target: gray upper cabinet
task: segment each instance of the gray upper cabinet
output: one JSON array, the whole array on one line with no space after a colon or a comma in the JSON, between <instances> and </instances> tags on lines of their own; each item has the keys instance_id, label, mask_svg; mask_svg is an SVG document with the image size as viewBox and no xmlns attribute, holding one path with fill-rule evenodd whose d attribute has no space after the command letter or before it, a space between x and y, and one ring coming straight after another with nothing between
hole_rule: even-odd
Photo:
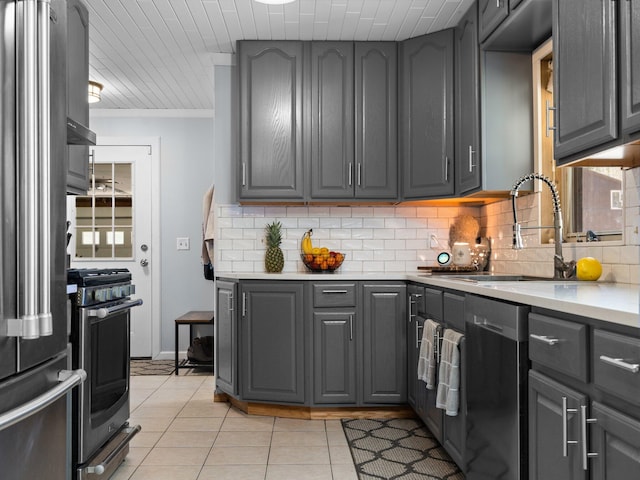
<instances>
[{"instance_id":1,"label":"gray upper cabinet","mask_svg":"<svg viewBox=\"0 0 640 480\"><path fill-rule=\"evenodd\" d=\"M553 48L554 68L555 138L555 157L561 163L565 163L562 159L616 139L618 135L616 71L617 67L616 36L616 12L618 3L629 3L610 0L553 0Z\"/></svg>"},{"instance_id":2,"label":"gray upper cabinet","mask_svg":"<svg viewBox=\"0 0 640 480\"><path fill-rule=\"evenodd\" d=\"M312 42L311 48L311 196L316 199L344 198L353 197L354 187L353 171L354 167L354 152L353 143L354 139L353 74L353 42Z\"/></svg>"},{"instance_id":3,"label":"gray upper cabinet","mask_svg":"<svg viewBox=\"0 0 640 480\"><path fill-rule=\"evenodd\" d=\"M629 135L637 134L632 138L637 139L640 131L640 0L619 2L620 8L620 60L621 114L621 125L623 133Z\"/></svg>"},{"instance_id":4,"label":"gray upper cabinet","mask_svg":"<svg viewBox=\"0 0 640 480\"><path fill-rule=\"evenodd\" d=\"M509 7L508 0L479 0L478 4L480 31L480 40L483 41L506 19L509 13Z\"/></svg>"},{"instance_id":5,"label":"gray upper cabinet","mask_svg":"<svg viewBox=\"0 0 640 480\"><path fill-rule=\"evenodd\" d=\"M304 200L303 123L303 42L239 41L238 48L240 91L240 158L238 175L240 180L239 199L244 200Z\"/></svg>"},{"instance_id":6,"label":"gray upper cabinet","mask_svg":"<svg viewBox=\"0 0 640 480\"><path fill-rule=\"evenodd\" d=\"M455 181L455 194L462 195L477 189L481 187L480 160L479 72L478 19L477 10L472 6L459 23L455 31L456 71L455 88L456 96L455 121L456 128Z\"/></svg>"},{"instance_id":7,"label":"gray upper cabinet","mask_svg":"<svg viewBox=\"0 0 640 480\"><path fill-rule=\"evenodd\" d=\"M406 308L407 302L406 285L394 285L364 284L362 288L363 298L362 312L363 316L363 341L362 345L363 359L363 402L379 404L401 404L407 402L407 337Z\"/></svg>"},{"instance_id":8,"label":"gray upper cabinet","mask_svg":"<svg viewBox=\"0 0 640 480\"><path fill-rule=\"evenodd\" d=\"M355 182L355 197L369 199L398 199L397 120L397 46L395 42L355 42L355 49Z\"/></svg>"},{"instance_id":9,"label":"gray upper cabinet","mask_svg":"<svg viewBox=\"0 0 640 480\"><path fill-rule=\"evenodd\" d=\"M303 284L291 282L242 282L241 287L241 346L240 359L242 375L242 397L246 400L275 401L279 402L304 403L305 399L304 325L303 304Z\"/></svg>"},{"instance_id":10,"label":"gray upper cabinet","mask_svg":"<svg viewBox=\"0 0 640 480\"><path fill-rule=\"evenodd\" d=\"M216 345L215 354L216 384L217 388L232 395L238 395L237 374L237 318L236 314L237 284L233 282L218 280L216 284L216 302L215 331Z\"/></svg>"},{"instance_id":11,"label":"gray upper cabinet","mask_svg":"<svg viewBox=\"0 0 640 480\"><path fill-rule=\"evenodd\" d=\"M453 30L449 29L432 34L414 38L401 43L400 48L400 107L399 126L401 134L400 157L403 164L403 198L408 199L436 197L451 195L454 191L454 180L452 168L454 149L453 97L454 81L453 73L454 45Z\"/></svg>"},{"instance_id":12,"label":"gray upper cabinet","mask_svg":"<svg viewBox=\"0 0 640 480\"><path fill-rule=\"evenodd\" d=\"M88 128L89 124L88 87L89 75L89 19L87 9L80 0L68 0L67 5L67 116L76 123ZM89 145L69 144L67 148L68 163L67 172L67 192L75 194L85 194L89 188Z\"/></svg>"},{"instance_id":13,"label":"gray upper cabinet","mask_svg":"<svg viewBox=\"0 0 640 480\"><path fill-rule=\"evenodd\" d=\"M397 175L397 48L394 42L311 42L311 198L315 200L346 199L397 199L398 194Z\"/></svg>"}]
</instances>

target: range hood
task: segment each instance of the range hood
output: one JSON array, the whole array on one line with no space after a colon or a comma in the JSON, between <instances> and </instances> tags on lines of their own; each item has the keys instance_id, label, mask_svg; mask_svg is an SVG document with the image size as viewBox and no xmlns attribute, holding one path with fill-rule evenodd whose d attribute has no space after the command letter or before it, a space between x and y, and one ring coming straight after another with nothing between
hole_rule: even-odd
<instances>
[{"instance_id":1,"label":"range hood","mask_svg":"<svg viewBox=\"0 0 640 480\"><path fill-rule=\"evenodd\" d=\"M80 123L68 117L67 118L67 145L96 145L96 134L88 128Z\"/></svg>"}]
</instances>

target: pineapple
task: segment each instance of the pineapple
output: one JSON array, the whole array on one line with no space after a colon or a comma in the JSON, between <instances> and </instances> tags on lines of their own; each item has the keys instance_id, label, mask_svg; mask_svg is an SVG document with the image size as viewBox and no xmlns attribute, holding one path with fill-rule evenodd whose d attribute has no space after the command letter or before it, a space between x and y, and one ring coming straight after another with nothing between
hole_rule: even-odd
<instances>
[{"instance_id":1,"label":"pineapple","mask_svg":"<svg viewBox=\"0 0 640 480\"><path fill-rule=\"evenodd\" d=\"M282 234L281 230L282 226L279 221L274 221L273 223L267 224L265 228L267 247L265 258L265 268L268 273L278 273L282 271L284 266L284 258L282 250L279 248L282 241Z\"/></svg>"}]
</instances>

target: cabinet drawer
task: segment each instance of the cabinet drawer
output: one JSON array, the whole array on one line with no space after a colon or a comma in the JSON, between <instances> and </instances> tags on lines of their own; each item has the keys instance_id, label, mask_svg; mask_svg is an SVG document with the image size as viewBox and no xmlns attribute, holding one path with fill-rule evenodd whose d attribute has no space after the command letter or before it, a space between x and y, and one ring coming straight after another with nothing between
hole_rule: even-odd
<instances>
[{"instance_id":1,"label":"cabinet drawer","mask_svg":"<svg viewBox=\"0 0 640 480\"><path fill-rule=\"evenodd\" d=\"M426 318L429 318L435 320L442 321L443 313L443 308L442 299L443 293L442 291L430 288L424 288L424 311L419 313L424 313Z\"/></svg>"},{"instance_id":2,"label":"cabinet drawer","mask_svg":"<svg viewBox=\"0 0 640 480\"><path fill-rule=\"evenodd\" d=\"M640 405L640 339L596 329L594 335L593 363L594 367L594 383L599 388L624 399L636 405Z\"/></svg>"},{"instance_id":3,"label":"cabinet drawer","mask_svg":"<svg viewBox=\"0 0 640 480\"><path fill-rule=\"evenodd\" d=\"M355 306L356 300L356 285L353 283L322 283L313 285L313 307L334 307Z\"/></svg>"},{"instance_id":4,"label":"cabinet drawer","mask_svg":"<svg viewBox=\"0 0 640 480\"><path fill-rule=\"evenodd\" d=\"M531 313L529 317L529 357L533 361L583 381L588 382L588 326L552 317Z\"/></svg>"}]
</instances>

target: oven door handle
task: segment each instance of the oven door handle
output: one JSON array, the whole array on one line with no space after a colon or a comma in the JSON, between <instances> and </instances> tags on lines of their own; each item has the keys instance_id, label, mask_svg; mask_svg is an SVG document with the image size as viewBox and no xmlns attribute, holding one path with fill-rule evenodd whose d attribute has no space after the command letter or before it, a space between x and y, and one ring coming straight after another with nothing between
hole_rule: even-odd
<instances>
[{"instance_id":1,"label":"oven door handle","mask_svg":"<svg viewBox=\"0 0 640 480\"><path fill-rule=\"evenodd\" d=\"M71 370L62 370L58 372L58 378L59 384L44 393L22 405L0 415L0 431L18 423L44 409L68 393L71 389L85 381L87 374L83 369Z\"/></svg>"},{"instance_id":2,"label":"oven door handle","mask_svg":"<svg viewBox=\"0 0 640 480\"><path fill-rule=\"evenodd\" d=\"M112 307L107 307L89 310L87 314L91 317L95 317L103 319L112 314L127 310L132 308L143 304L143 299L137 299L119 304Z\"/></svg>"}]
</instances>

